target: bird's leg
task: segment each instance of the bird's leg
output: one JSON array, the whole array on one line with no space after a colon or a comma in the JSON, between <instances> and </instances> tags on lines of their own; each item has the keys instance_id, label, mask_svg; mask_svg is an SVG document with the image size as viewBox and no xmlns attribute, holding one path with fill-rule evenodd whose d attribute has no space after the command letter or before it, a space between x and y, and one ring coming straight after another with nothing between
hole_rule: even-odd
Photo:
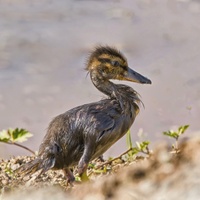
<instances>
[{"instance_id":1,"label":"bird's leg","mask_svg":"<svg viewBox=\"0 0 200 200\"><path fill-rule=\"evenodd\" d=\"M89 180L87 176L87 172L86 172L89 162L90 161L85 160L85 159L83 156L79 162L78 167L78 173L82 181L84 181Z\"/></svg>"},{"instance_id":2,"label":"bird's leg","mask_svg":"<svg viewBox=\"0 0 200 200\"><path fill-rule=\"evenodd\" d=\"M75 178L72 172L69 168L64 168L63 170L65 175L67 179L67 185L73 186L73 182L75 181Z\"/></svg>"},{"instance_id":3,"label":"bird's leg","mask_svg":"<svg viewBox=\"0 0 200 200\"><path fill-rule=\"evenodd\" d=\"M93 153L93 146L95 145L85 145L85 148L82 156L78 164L78 170L79 176L80 176L82 181L84 181L89 180L89 179L86 172L89 162L92 157Z\"/></svg>"},{"instance_id":4,"label":"bird's leg","mask_svg":"<svg viewBox=\"0 0 200 200\"><path fill-rule=\"evenodd\" d=\"M97 158L102 162L104 162L105 161L103 157L103 155L101 155Z\"/></svg>"}]
</instances>

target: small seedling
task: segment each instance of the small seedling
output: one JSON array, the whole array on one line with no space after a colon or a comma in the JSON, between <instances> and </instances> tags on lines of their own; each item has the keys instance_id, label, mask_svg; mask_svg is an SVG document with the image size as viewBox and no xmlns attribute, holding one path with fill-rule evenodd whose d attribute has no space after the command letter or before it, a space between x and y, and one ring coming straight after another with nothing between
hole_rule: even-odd
<instances>
[{"instance_id":1,"label":"small seedling","mask_svg":"<svg viewBox=\"0 0 200 200\"><path fill-rule=\"evenodd\" d=\"M20 128L12 129L11 128L7 130L2 130L0 133L0 142L3 142L7 144L15 145L19 147L23 148L29 151L33 154L35 154L35 152L28 148L16 142L20 142L21 143L25 141L30 137L32 137L32 134L26 130L24 129L18 129Z\"/></svg>"},{"instance_id":2,"label":"small seedling","mask_svg":"<svg viewBox=\"0 0 200 200\"><path fill-rule=\"evenodd\" d=\"M133 155L134 154L143 153L149 155L150 153L148 145L151 143L148 141L144 141L140 143L138 142L136 142L136 147L132 148Z\"/></svg>"},{"instance_id":3,"label":"small seedling","mask_svg":"<svg viewBox=\"0 0 200 200\"><path fill-rule=\"evenodd\" d=\"M188 129L189 125L183 125L185 126L180 126L177 131L170 130L166 132L163 132L163 134L170 137L175 139L175 141L176 139L175 144L172 145L172 149L175 150L176 154L177 153L179 152L178 143L179 138L183 133L184 135L184 132Z\"/></svg>"},{"instance_id":4,"label":"small seedling","mask_svg":"<svg viewBox=\"0 0 200 200\"><path fill-rule=\"evenodd\" d=\"M148 141L144 141L140 143L138 142L136 142L136 147L133 147L132 142L130 130L126 133L126 140L127 146L130 151L128 153L129 156L132 156L137 154L140 153L150 154L148 146L150 142Z\"/></svg>"}]
</instances>

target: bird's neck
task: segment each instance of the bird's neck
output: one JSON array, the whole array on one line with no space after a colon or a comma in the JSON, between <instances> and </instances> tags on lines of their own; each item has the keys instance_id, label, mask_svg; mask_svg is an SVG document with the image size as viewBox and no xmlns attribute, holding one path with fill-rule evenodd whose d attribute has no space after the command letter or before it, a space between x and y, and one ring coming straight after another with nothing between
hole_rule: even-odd
<instances>
[{"instance_id":1,"label":"bird's neck","mask_svg":"<svg viewBox=\"0 0 200 200\"><path fill-rule=\"evenodd\" d=\"M91 72L90 71L90 76L93 83L96 88L103 93L108 96L112 98L116 96L115 95L117 92L117 88L114 83L113 83L107 79L103 78L100 74L95 71Z\"/></svg>"},{"instance_id":2,"label":"bird's neck","mask_svg":"<svg viewBox=\"0 0 200 200\"><path fill-rule=\"evenodd\" d=\"M122 111L127 110L132 110L134 106L134 108L137 114L139 111L139 104L141 103L143 104L140 99L137 92L130 87L125 85L119 84L115 84L108 80L109 79L104 79L100 74L95 71L94 72L90 72L91 79L96 88L103 93L113 99L114 99L118 100L120 106L122 110Z\"/></svg>"}]
</instances>

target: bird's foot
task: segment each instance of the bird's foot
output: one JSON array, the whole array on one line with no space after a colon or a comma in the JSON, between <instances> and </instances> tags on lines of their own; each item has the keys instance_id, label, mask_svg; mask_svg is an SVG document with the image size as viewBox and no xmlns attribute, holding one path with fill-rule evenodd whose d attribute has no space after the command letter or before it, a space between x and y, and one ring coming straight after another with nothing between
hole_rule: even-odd
<instances>
[{"instance_id":1,"label":"bird's foot","mask_svg":"<svg viewBox=\"0 0 200 200\"><path fill-rule=\"evenodd\" d=\"M73 184L75 180L75 178L73 174L70 169L67 168L63 170L65 175L67 179L67 186L69 186L73 187L74 185Z\"/></svg>"},{"instance_id":2,"label":"bird's foot","mask_svg":"<svg viewBox=\"0 0 200 200\"><path fill-rule=\"evenodd\" d=\"M84 162L83 162L79 164L78 169L78 173L81 179L81 181L88 181L89 179L88 175L87 177L87 171L86 173L88 165L88 164Z\"/></svg>"},{"instance_id":3,"label":"bird's foot","mask_svg":"<svg viewBox=\"0 0 200 200\"><path fill-rule=\"evenodd\" d=\"M105 162L104 157L103 159L103 155L99 156L98 158L101 162Z\"/></svg>"}]
</instances>

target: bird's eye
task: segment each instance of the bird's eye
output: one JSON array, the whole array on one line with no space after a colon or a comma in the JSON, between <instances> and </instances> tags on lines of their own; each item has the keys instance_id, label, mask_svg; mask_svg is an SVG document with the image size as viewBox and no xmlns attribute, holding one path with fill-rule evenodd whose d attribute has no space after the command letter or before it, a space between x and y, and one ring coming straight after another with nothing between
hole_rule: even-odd
<instances>
[{"instance_id":1,"label":"bird's eye","mask_svg":"<svg viewBox=\"0 0 200 200\"><path fill-rule=\"evenodd\" d=\"M111 64L116 67L121 65L120 64L118 61L117 61L111 61Z\"/></svg>"}]
</instances>

